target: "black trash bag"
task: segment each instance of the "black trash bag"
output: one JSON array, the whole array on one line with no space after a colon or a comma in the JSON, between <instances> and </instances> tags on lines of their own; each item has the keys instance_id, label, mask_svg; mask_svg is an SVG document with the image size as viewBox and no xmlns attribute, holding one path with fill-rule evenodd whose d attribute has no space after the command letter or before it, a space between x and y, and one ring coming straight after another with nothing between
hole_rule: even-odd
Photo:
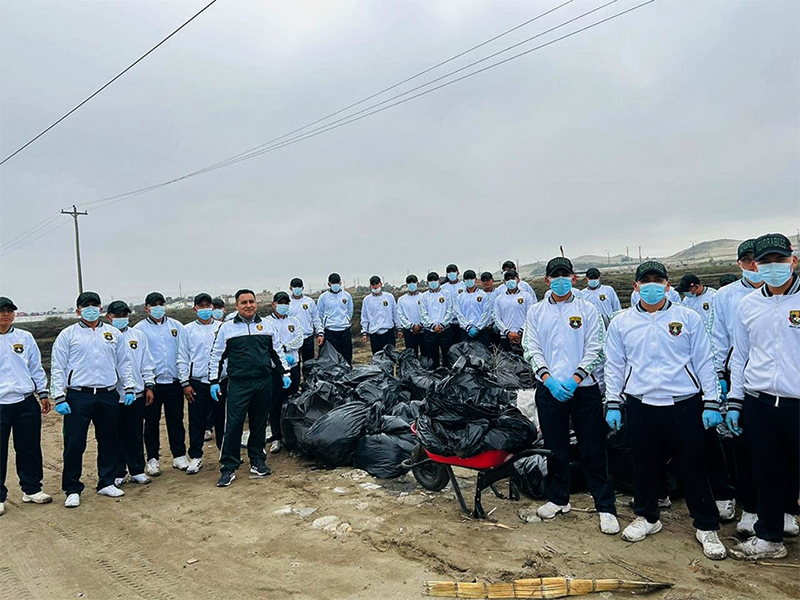
<instances>
[{"instance_id":1,"label":"black trash bag","mask_svg":"<svg viewBox=\"0 0 800 600\"><path fill-rule=\"evenodd\" d=\"M355 388L354 395L355 399L362 401L369 405L380 402L387 410L391 410L394 406L403 401L404 397L400 382L391 378L385 377L382 379L368 380L361 383Z\"/></svg>"},{"instance_id":2,"label":"black trash bag","mask_svg":"<svg viewBox=\"0 0 800 600\"><path fill-rule=\"evenodd\" d=\"M365 470L376 478L389 478L398 477L406 473L408 469L402 466L402 462L410 458L416 443L409 424L400 417L387 415L380 415L381 410L378 405L374 405L367 428L368 435L360 439L357 444L353 461L355 467Z\"/></svg>"},{"instance_id":3,"label":"black trash bag","mask_svg":"<svg viewBox=\"0 0 800 600\"><path fill-rule=\"evenodd\" d=\"M436 385L432 397L428 397L428 402L441 406L446 405L451 410L466 410L468 415L471 411L477 410L479 414L483 414L484 408L490 415L496 415L504 409L512 405L513 396L506 390L491 379L473 371L465 366L460 372L456 372ZM459 361L465 360L463 356Z\"/></svg>"},{"instance_id":4,"label":"black trash bag","mask_svg":"<svg viewBox=\"0 0 800 600\"><path fill-rule=\"evenodd\" d=\"M351 367L330 343L325 343L320 347L318 357L307 361L304 361L302 367L305 382L312 383L318 380L333 381L337 380L351 371Z\"/></svg>"},{"instance_id":5,"label":"black trash bag","mask_svg":"<svg viewBox=\"0 0 800 600\"><path fill-rule=\"evenodd\" d=\"M366 381L383 381L387 376L380 366L376 365L363 365L355 367L349 372L340 377L339 381L344 385L354 388Z\"/></svg>"},{"instance_id":6,"label":"black trash bag","mask_svg":"<svg viewBox=\"0 0 800 600\"><path fill-rule=\"evenodd\" d=\"M382 350L374 354L369 364L379 366L388 376L394 376L395 365L398 363L400 354L393 345L388 345Z\"/></svg>"},{"instance_id":7,"label":"black trash bag","mask_svg":"<svg viewBox=\"0 0 800 600\"><path fill-rule=\"evenodd\" d=\"M475 341L465 341L454 344L448 351L448 361L450 365L455 365L460 358L466 358L469 365L482 371L489 371L493 362L493 356L489 348L482 343Z\"/></svg>"},{"instance_id":8,"label":"black trash bag","mask_svg":"<svg viewBox=\"0 0 800 600\"><path fill-rule=\"evenodd\" d=\"M447 369L443 368L432 371L424 367L420 360L416 358L412 350L406 350L400 356L398 373L400 381L409 393L412 400L423 400L434 388L437 383L446 377L449 373Z\"/></svg>"},{"instance_id":9,"label":"black trash bag","mask_svg":"<svg viewBox=\"0 0 800 600\"><path fill-rule=\"evenodd\" d=\"M463 458L474 456L481 452L483 440L490 427L490 421L486 419L478 419L465 423L461 423L449 427L442 422L432 418L428 415L421 413L417 420L417 436L420 442L428 451L441 456L457 456Z\"/></svg>"},{"instance_id":10,"label":"black trash bag","mask_svg":"<svg viewBox=\"0 0 800 600\"><path fill-rule=\"evenodd\" d=\"M495 450L504 450L514 453L531 447L536 438L536 434L533 424L515 406L507 409L500 415L491 421L491 427L484 437L482 451Z\"/></svg>"},{"instance_id":11,"label":"black trash bag","mask_svg":"<svg viewBox=\"0 0 800 600\"><path fill-rule=\"evenodd\" d=\"M421 401L404 401L397 404L391 409L390 414L396 416L400 417L409 423L413 422L419 414L419 408L422 403Z\"/></svg>"},{"instance_id":12,"label":"black trash bag","mask_svg":"<svg viewBox=\"0 0 800 600\"><path fill-rule=\"evenodd\" d=\"M280 424L283 437L283 444L290 450L302 450L305 437L308 430L316 420L343 402L337 386L329 382L319 381L315 385L307 387L304 391L287 399L282 408Z\"/></svg>"},{"instance_id":13,"label":"black trash bag","mask_svg":"<svg viewBox=\"0 0 800 600\"><path fill-rule=\"evenodd\" d=\"M512 474L512 481L517 487L521 493L528 497L535 499L547 499L547 494L546 490L547 462L546 457L538 455L534 455L520 459L514 463Z\"/></svg>"},{"instance_id":14,"label":"black trash bag","mask_svg":"<svg viewBox=\"0 0 800 600\"><path fill-rule=\"evenodd\" d=\"M332 410L319 418L311 427L305 436L303 447L308 453L316 458L318 464L325 468L333 468L352 464L354 452L359 439L364 435L366 423L369 415L369 408L363 402L350 402Z\"/></svg>"},{"instance_id":15,"label":"black trash bag","mask_svg":"<svg viewBox=\"0 0 800 600\"><path fill-rule=\"evenodd\" d=\"M502 386L506 388L517 389L532 389L535 385L535 379L532 367L530 363L522 357L516 354L507 352L501 352L494 358L493 371L494 379Z\"/></svg>"}]
</instances>

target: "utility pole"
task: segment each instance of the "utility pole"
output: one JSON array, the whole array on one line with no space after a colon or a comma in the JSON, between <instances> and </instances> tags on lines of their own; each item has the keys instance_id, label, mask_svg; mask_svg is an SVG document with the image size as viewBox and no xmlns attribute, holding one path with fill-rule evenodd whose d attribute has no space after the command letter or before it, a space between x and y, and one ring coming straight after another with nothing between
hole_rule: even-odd
<instances>
[{"instance_id":1,"label":"utility pole","mask_svg":"<svg viewBox=\"0 0 800 600\"><path fill-rule=\"evenodd\" d=\"M71 216L74 221L75 239L78 285L79 295L83 293L84 290L83 285L81 260L80 251L78 216L88 215L88 212L82 211L78 211L75 205L72 206L72 211L61 210L61 214L65 214Z\"/></svg>"},{"instance_id":2,"label":"utility pole","mask_svg":"<svg viewBox=\"0 0 800 600\"><path fill-rule=\"evenodd\" d=\"M609 267L611 265L610 258L610 252L611 251L607 250L607 263Z\"/></svg>"},{"instance_id":3,"label":"utility pole","mask_svg":"<svg viewBox=\"0 0 800 600\"><path fill-rule=\"evenodd\" d=\"M641 245L639 245L638 248L638 253L639 263L643 262L642 261L642 256Z\"/></svg>"}]
</instances>

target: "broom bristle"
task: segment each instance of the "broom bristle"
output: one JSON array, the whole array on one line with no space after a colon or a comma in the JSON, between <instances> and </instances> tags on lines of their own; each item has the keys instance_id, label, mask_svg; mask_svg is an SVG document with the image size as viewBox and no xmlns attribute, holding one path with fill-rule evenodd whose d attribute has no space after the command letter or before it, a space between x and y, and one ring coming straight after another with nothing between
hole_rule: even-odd
<instances>
[{"instance_id":1,"label":"broom bristle","mask_svg":"<svg viewBox=\"0 0 800 600\"><path fill-rule=\"evenodd\" d=\"M430 581L425 583L425 594L432 597L443 597L482 600L496 600L519 599L540 600L583 595L594 592L624 590L650 591L672 587L672 583L643 582L613 579L575 579L560 577L522 579L507 583L444 582Z\"/></svg>"}]
</instances>

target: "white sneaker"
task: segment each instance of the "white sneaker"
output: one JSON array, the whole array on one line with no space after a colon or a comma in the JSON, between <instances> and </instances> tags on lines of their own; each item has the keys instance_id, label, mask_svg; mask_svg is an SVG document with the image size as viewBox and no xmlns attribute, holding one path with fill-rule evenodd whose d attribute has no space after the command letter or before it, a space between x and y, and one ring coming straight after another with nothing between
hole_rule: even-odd
<instances>
[{"instance_id":1,"label":"white sneaker","mask_svg":"<svg viewBox=\"0 0 800 600\"><path fill-rule=\"evenodd\" d=\"M64 506L68 508L74 508L80 506L80 495L76 493L72 493L67 496Z\"/></svg>"},{"instance_id":2,"label":"white sneaker","mask_svg":"<svg viewBox=\"0 0 800 600\"><path fill-rule=\"evenodd\" d=\"M568 502L566 505L558 505L552 502L548 502L537 509L537 515L544 520L549 520L554 518L560 513L565 514L571 511L571 506Z\"/></svg>"},{"instance_id":3,"label":"white sneaker","mask_svg":"<svg viewBox=\"0 0 800 600\"><path fill-rule=\"evenodd\" d=\"M698 529L696 532L696 539L702 544L703 550L703 554L708 558L714 560L722 560L726 558L727 552L725 547L720 540L716 531L702 531Z\"/></svg>"},{"instance_id":4,"label":"white sneaker","mask_svg":"<svg viewBox=\"0 0 800 600\"><path fill-rule=\"evenodd\" d=\"M602 533L610 535L616 535L621 530L616 516L610 513L601 512L599 513L600 521L600 529Z\"/></svg>"},{"instance_id":5,"label":"white sneaker","mask_svg":"<svg viewBox=\"0 0 800 600\"><path fill-rule=\"evenodd\" d=\"M28 503L45 504L52 502L52 497L41 491L30 495L23 493L22 500L24 503Z\"/></svg>"},{"instance_id":6,"label":"white sneaker","mask_svg":"<svg viewBox=\"0 0 800 600\"><path fill-rule=\"evenodd\" d=\"M202 458L191 458L188 466L186 469L186 474L194 474L198 473L201 468L203 464Z\"/></svg>"},{"instance_id":7,"label":"white sneaker","mask_svg":"<svg viewBox=\"0 0 800 600\"><path fill-rule=\"evenodd\" d=\"M660 520L650 524L644 517L638 516L631 524L626 527L621 536L623 540L630 542L636 542L644 540L646 536L657 533L662 530L662 524Z\"/></svg>"},{"instance_id":8,"label":"white sneaker","mask_svg":"<svg viewBox=\"0 0 800 600\"><path fill-rule=\"evenodd\" d=\"M3 515L5 512L5 506L3 502L0 502L0 515Z\"/></svg>"},{"instance_id":9,"label":"white sneaker","mask_svg":"<svg viewBox=\"0 0 800 600\"><path fill-rule=\"evenodd\" d=\"M782 542L770 542L754 536L730 549L731 557L742 560L750 560L755 561L765 559L779 559L787 556L787 550Z\"/></svg>"},{"instance_id":10,"label":"white sneaker","mask_svg":"<svg viewBox=\"0 0 800 600\"><path fill-rule=\"evenodd\" d=\"M751 513L743 510L740 521L736 524L736 532L750 537L755 535L754 526L758 518L756 513Z\"/></svg>"},{"instance_id":11,"label":"white sneaker","mask_svg":"<svg viewBox=\"0 0 800 600\"><path fill-rule=\"evenodd\" d=\"M729 521L735 519L735 500L721 500L715 502L718 510L720 520L725 521Z\"/></svg>"},{"instance_id":12,"label":"white sneaker","mask_svg":"<svg viewBox=\"0 0 800 600\"><path fill-rule=\"evenodd\" d=\"M145 473L150 476L153 477L159 476L161 473L159 459L151 458L147 463L145 469Z\"/></svg>"},{"instance_id":13,"label":"white sneaker","mask_svg":"<svg viewBox=\"0 0 800 600\"><path fill-rule=\"evenodd\" d=\"M211 430L205 430L204 435L204 441L209 441L213 439L213 435Z\"/></svg>"},{"instance_id":14,"label":"white sneaker","mask_svg":"<svg viewBox=\"0 0 800 600\"><path fill-rule=\"evenodd\" d=\"M186 456L179 456L181 457L174 458L172 462L172 466L177 469L185 471L189 466L189 461Z\"/></svg>"},{"instance_id":15,"label":"white sneaker","mask_svg":"<svg viewBox=\"0 0 800 600\"><path fill-rule=\"evenodd\" d=\"M122 486L125 482L125 477L117 477L119 478L115 478L114 483L115 486L118 487Z\"/></svg>"},{"instance_id":16,"label":"white sneaker","mask_svg":"<svg viewBox=\"0 0 800 600\"><path fill-rule=\"evenodd\" d=\"M282 445L280 440L274 440L271 444L269 450L270 453L273 454L279 453L281 451Z\"/></svg>"},{"instance_id":17,"label":"white sneaker","mask_svg":"<svg viewBox=\"0 0 800 600\"><path fill-rule=\"evenodd\" d=\"M144 473L139 474L130 476L130 482L138 484L149 484L153 480Z\"/></svg>"},{"instance_id":18,"label":"white sneaker","mask_svg":"<svg viewBox=\"0 0 800 600\"><path fill-rule=\"evenodd\" d=\"M97 491L97 495L102 495L114 498L124 496L124 491L120 489L114 485L109 485Z\"/></svg>"},{"instance_id":19,"label":"white sneaker","mask_svg":"<svg viewBox=\"0 0 800 600\"><path fill-rule=\"evenodd\" d=\"M791 537L797 537L800 532L800 528L794 515L788 513L784 513L784 535Z\"/></svg>"},{"instance_id":20,"label":"white sneaker","mask_svg":"<svg viewBox=\"0 0 800 600\"><path fill-rule=\"evenodd\" d=\"M671 500L669 496L666 496L666 497L662 499L658 499L658 508L661 509L668 509L672 507L672 505Z\"/></svg>"},{"instance_id":21,"label":"white sneaker","mask_svg":"<svg viewBox=\"0 0 800 600\"><path fill-rule=\"evenodd\" d=\"M248 443L250 434L249 430L243 432L240 444L242 448L246 448Z\"/></svg>"}]
</instances>

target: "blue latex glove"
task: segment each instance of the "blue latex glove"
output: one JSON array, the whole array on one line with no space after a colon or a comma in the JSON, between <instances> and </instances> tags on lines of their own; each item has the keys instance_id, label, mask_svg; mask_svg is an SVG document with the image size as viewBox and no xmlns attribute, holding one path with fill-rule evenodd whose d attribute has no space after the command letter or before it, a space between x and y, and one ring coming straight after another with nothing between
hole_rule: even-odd
<instances>
[{"instance_id":1,"label":"blue latex glove","mask_svg":"<svg viewBox=\"0 0 800 600\"><path fill-rule=\"evenodd\" d=\"M606 414L606 422L611 429L616 432L620 429L621 425L621 411L617 409L609 409Z\"/></svg>"},{"instance_id":2,"label":"blue latex glove","mask_svg":"<svg viewBox=\"0 0 800 600\"><path fill-rule=\"evenodd\" d=\"M551 376L544 383L545 387L549 390L553 397L559 401L564 402L568 400L571 396L571 395L565 387L563 382L557 380Z\"/></svg>"},{"instance_id":3,"label":"blue latex glove","mask_svg":"<svg viewBox=\"0 0 800 600\"><path fill-rule=\"evenodd\" d=\"M55 408L56 412L62 415L66 415L71 414L71 409L67 402L66 401L55 404Z\"/></svg>"},{"instance_id":4,"label":"blue latex glove","mask_svg":"<svg viewBox=\"0 0 800 600\"><path fill-rule=\"evenodd\" d=\"M214 401L219 401L221 394L221 386L218 384L212 384L210 388L210 393Z\"/></svg>"},{"instance_id":5,"label":"blue latex glove","mask_svg":"<svg viewBox=\"0 0 800 600\"><path fill-rule=\"evenodd\" d=\"M286 354L285 357L286 357L286 361L289 366L293 366L297 363L297 359L292 355L290 354Z\"/></svg>"},{"instance_id":6,"label":"blue latex glove","mask_svg":"<svg viewBox=\"0 0 800 600\"><path fill-rule=\"evenodd\" d=\"M718 425L723 423L723 419L719 411L711 410L703 410L702 417L703 424L706 429L710 429Z\"/></svg>"},{"instance_id":7,"label":"blue latex glove","mask_svg":"<svg viewBox=\"0 0 800 600\"><path fill-rule=\"evenodd\" d=\"M723 379L718 379L721 390L721 401L725 401L729 390L727 382Z\"/></svg>"},{"instance_id":8,"label":"blue latex glove","mask_svg":"<svg viewBox=\"0 0 800 600\"><path fill-rule=\"evenodd\" d=\"M468 328L468 333L470 337L477 337L479 330L474 326L470 326L469 330Z\"/></svg>"},{"instance_id":9,"label":"blue latex glove","mask_svg":"<svg viewBox=\"0 0 800 600\"><path fill-rule=\"evenodd\" d=\"M574 395L575 392L578 387L578 384L571 376L568 380L561 382L563 387L567 390L570 398Z\"/></svg>"},{"instance_id":10,"label":"blue latex glove","mask_svg":"<svg viewBox=\"0 0 800 600\"><path fill-rule=\"evenodd\" d=\"M130 406L135 400L135 394L131 392L127 392L129 393L125 393L124 404L126 406Z\"/></svg>"},{"instance_id":11,"label":"blue latex glove","mask_svg":"<svg viewBox=\"0 0 800 600\"><path fill-rule=\"evenodd\" d=\"M282 379L283 383L283 389L288 389L291 385L291 377L287 375L284 375Z\"/></svg>"},{"instance_id":12,"label":"blue latex glove","mask_svg":"<svg viewBox=\"0 0 800 600\"><path fill-rule=\"evenodd\" d=\"M727 426L730 431L737 436L742 434L742 430L739 425L740 412L737 410L729 409L726 415L725 420Z\"/></svg>"}]
</instances>

